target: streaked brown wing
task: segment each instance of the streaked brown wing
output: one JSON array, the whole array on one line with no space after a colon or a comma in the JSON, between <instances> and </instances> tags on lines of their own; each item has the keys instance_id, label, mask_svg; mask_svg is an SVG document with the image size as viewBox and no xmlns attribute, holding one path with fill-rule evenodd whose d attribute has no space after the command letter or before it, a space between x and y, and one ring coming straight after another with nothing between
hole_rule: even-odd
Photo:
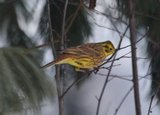
<instances>
[{"instance_id":1,"label":"streaked brown wing","mask_svg":"<svg viewBox=\"0 0 160 115\"><path fill-rule=\"evenodd\" d=\"M100 44L94 43L87 43L89 44L80 45L76 47L73 47L65 49L62 53L65 54L69 54L76 55L80 57L84 57L95 58L100 58L104 57L103 50L102 46Z\"/></svg>"},{"instance_id":2,"label":"streaked brown wing","mask_svg":"<svg viewBox=\"0 0 160 115\"><path fill-rule=\"evenodd\" d=\"M76 47L72 48L68 48L62 52L62 54L66 54L77 55L77 56L80 55L87 55L84 53L85 52L80 49Z\"/></svg>"},{"instance_id":3,"label":"streaked brown wing","mask_svg":"<svg viewBox=\"0 0 160 115\"><path fill-rule=\"evenodd\" d=\"M80 46L68 48L61 52L62 53L69 54L73 54L77 55L77 54L81 55L85 55L89 52L84 51L85 47L86 47L96 44L94 43L87 43L89 44L78 45Z\"/></svg>"},{"instance_id":4,"label":"streaked brown wing","mask_svg":"<svg viewBox=\"0 0 160 115\"><path fill-rule=\"evenodd\" d=\"M103 47L102 48L101 44L96 44L98 43L94 44L90 43L92 44L87 44L79 47L81 50L82 48L84 53L85 52L90 59L94 64L95 65L97 65L103 62L106 56L105 55Z\"/></svg>"},{"instance_id":5,"label":"streaked brown wing","mask_svg":"<svg viewBox=\"0 0 160 115\"><path fill-rule=\"evenodd\" d=\"M103 50L104 50L102 46L100 45L102 44L98 44L97 43L93 44L88 44L84 47L82 47L82 50L84 48L84 51L87 53L89 53L87 54L94 58L100 59L104 57L105 59L105 55Z\"/></svg>"}]
</instances>

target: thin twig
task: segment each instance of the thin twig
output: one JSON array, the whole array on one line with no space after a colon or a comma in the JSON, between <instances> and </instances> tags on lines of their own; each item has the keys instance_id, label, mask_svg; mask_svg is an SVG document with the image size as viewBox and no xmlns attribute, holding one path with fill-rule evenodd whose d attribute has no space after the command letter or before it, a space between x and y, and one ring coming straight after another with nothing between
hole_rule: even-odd
<instances>
[{"instance_id":1,"label":"thin twig","mask_svg":"<svg viewBox=\"0 0 160 115\"><path fill-rule=\"evenodd\" d=\"M49 36L50 40L51 46L53 57L57 57L57 55L54 45L53 32L52 34L53 30L52 32L52 25L51 18L50 14L51 16L50 9L50 0L46 1L49 3L47 3L48 7L48 17L49 23L50 37ZM60 66L58 65L56 65L56 72L55 76L57 87L56 85L57 89L58 96L59 110L59 115L64 115L60 113L63 111L61 109L61 101L60 103L61 97L60 98L61 94L60 81Z\"/></svg>"},{"instance_id":2,"label":"thin twig","mask_svg":"<svg viewBox=\"0 0 160 115\"><path fill-rule=\"evenodd\" d=\"M63 13L62 26L61 40L61 49L62 51L65 47L66 35L65 29L66 21L66 16L68 4L68 0L66 0L65 3Z\"/></svg>"},{"instance_id":3,"label":"thin twig","mask_svg":"<svg viewBox=\"0 0 160 115\"><path fill-rule=\"evenodd\" d=\"M68 32L72 25L74 21L77 16L80 9L82 5L82 0L80 0L80 2L71 20L67 26L65 32L66 34Z\"/></svg>"},{"instance_id":4,"label":"thin twig","mask_svg":"<svg viewBox=\"0 0 160 115\"><path fill-rule=\"evenodd\" d=\"M117 78L128 81L132 81L132 80L127 78L116 75L110 75L110 77Z\"/></svg>"},{"instance_id":5,"label":"thin twig","mask_svg":"<svg viewBox=\"0 0 160 115\"><path fill-rule=\"evenodd\" d=\"M151 111L152 104L154 99L155 95L153 95L152 94L151 99L148 111L147 115L150 115Z\"/></svg>"},{"instance_id":6,"label":"thin twig","mask_svg":"<svg viewBox=\"0 0 160 115\"><path fill-rule=\"evenodd\" d=\"M99 115L100 107L102 100L103 95L107 85L108 81L112 68L112 67L114 63L115 62L113 61L111 63L110 69L107 74L106 77L104 84L102 88L102 90L99 97L97 106L96 115ZM121 38L119 43L118 48L120 48L123 38L125 35L128 29L128 25L127 28L126 28L124 33L122 34L124 35L120 35L120 39ZM117 31L119 34L120 32L119 31L112 21L111 19L111 21L113 25ZM117 57L116 56L116 53L118 52L116 52L113 58L113 60Z\"/></svg>"},{"instance_id":7,"label":"thin twig","mask_svg":"<svg viewBox=\"0 0 160 115\"><path fill-rule=\"evenodd\" d=\"M49 27L49 31L50 35L49 33L50 37L49 35L50 40L50 44L52 49L52 53L55 58L57 55L54 45L54 41L53 37L52 28L51 16L50 7L50 0L47 1L48 9L47 8L48 12L48 17Z\"/></svg>"},{"instance_id":8,"label":"thin twig","mask_svg":"<svg viewBox=\"0 0 160 115\"><path fill-rule=\"evenodd\" d=\"M130 81L131 83L132 80L125 77L120 76L116 75L110 75L111 78L116 78L121 79L126 81ZM97 73L97 75L104 76L106 77L106 74L101 73Z\"/></svg>"},{"instance_id":9,"label":"thin twig","mask_svg":"<svg viewBox=\"0 0 160 115\"><path fill-rule=\"evenodd\" d=\"M116 32L117 32L116 29L102 25L97 22L96 21L96 20L90 12L86 12L90 15L87 15L92 19L94 24L99 27L102 28ZM128 36L125 37L130 38Z\"/></svg>"},{"instance_id":10,"label":"thin twig","mask_svg":"<svg viewBox=\"0 0 160 115\"><path fill-rule=\"evenodd\" d=\"M125 95L122 99L115 111L114 115L118 115L117 114L121 107L123 103L124 103L128 96L131 92L133 90L133 86L132 86Z\"/></svg>"},{"instance_id":11,"label":"thin twig","mask_svg":"<svg viewBox=\"0 0 160 115\"><path fill-rule=\"evenodd\" d=\"M67 89L63 92L62 97L64 97L73 86L77 84L81 81L87 78L91 75L92 72L91 72L87 75L89 76L82 76L82 77L77 79L70 85L69 85Z\"/></svg>"},{"instance_id":12,"label":"thin twig","mask_svg":"<svg viewBox=\"0 0 160 115\"><path fill-rule=\"evenodd\" d=\"M159 90L159 87L155 92L155 94L151 96L151 99L148 111L148 114L146 115L150 115L151 111L151 109L153 102L154 98L157 94Z\"/></svg>"},{"instance_id":13,"label":"thin twig","mask_svg":"<svg viewBox=\"0 0 160 115\"><path fill-rule=\"evenodd\" d=\"M62 22L62 26L61 41L61 50L64 50L66 47L66 35L65 31L66 21L67 10L68 4L68 0L66 0L64 6L63 13ZM60 92L61 90L60 95L59 99L60 97L59 102L60 100L59 104L59 109L60 109L59 113L60 111L59 115L64 115L64 98L62 97L64 90L64 72L63 67L65 66L61 66L60 71L61 72L60 79L60 89L61 87Z\"/></svg>"},{"instance_id":14,"label":"thin twig","mask_svg":"<svg viewBox=\"0 0 160 115\"><path fill-rule=\"evenodd\" d=\"M107 17L112 20L113 18L113 20L117 20L126 25L127 26L128 25L127 22L126 22L120 18L118 17L113 17L110 13L108 14L105 13L95 9L91 11L97 14L97 15L101 15ZM83 6L88 9L85 5ZM89 11L90 11L90 10L89 9Z\"/></svg>"},{"instance_id":15,"label":"thin twig","mask_svg":"<svg viewBox=\"0 0 160 115\"><path fill-rule=\"evenodd\" d=\"M146 37L149 31L148 31L143 35L142 35L140 39L139 39L134 43L137 43L141 41L144 37ZM124 49L131 46L132 45L128 45L126 46L122 47L118 50Z\"/></svg>"},{"instance_id":16,"label":"thin twig","mask_svg":"<svg viewBox=\"0 0 160 115\"><path fill-rule=\"evenodd\" d=\"M99 115L100 107L103 95L108 82L109 76L111 72L111 71L114 61L112 61L111 64L111 68L110 68L106 77L104 85L103 84L102 90L99 97L97 106L96 115ZM117 56L115 55L113 58L115 58Z\"/></svg>"}]
</instances>

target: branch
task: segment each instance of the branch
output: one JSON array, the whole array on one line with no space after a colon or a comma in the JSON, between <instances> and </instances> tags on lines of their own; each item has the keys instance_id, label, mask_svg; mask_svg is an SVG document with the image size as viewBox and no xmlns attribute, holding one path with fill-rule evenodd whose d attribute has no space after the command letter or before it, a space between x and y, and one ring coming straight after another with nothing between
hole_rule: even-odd
<instances>
[{"instance_id":1,"label":"branch","mask_svg":"<svg viewBox=\"0 0 160 115\"><path fill-rule=\"evenodd\" d=\"M67 26L66 29L65 33L67 33L71 27L74 21L77 16L80 9L82 5L82 0L80 0L80 2L71 20Z\"/></svg>"},{"instance_id":2,"label":"branch","mask_svg":"<svg viewBox=\"0 0 160 115\"><path fill-rule=\"evenodd\" d=\"M134 0L130 0L128 1L129 9L129 13L130 17L129 17L130 33L131 49L132 53L131 51L132 57L132 66L133 82L134 91L135 107L136 115L141 115L141 108L140 99L139 88L138 77L137 62L136 47L136 29L135 14L135 5Z\"/></svg>"},{"instance_id":3,"label":"branch","mask_svg":"<svg viewBox=\"0 0 160 115\"><path fill-rule=\"evenodd\" d=\"M129 81L131 82L132 80L125 77L120 76L116 75L110 75L111 78L117 78L122 80ZM106 74L101 73L97 73L97 75L104 76L106 76Z\"/></svg>"},{"instance_id":4,"label":"branch","mask_svg":"<svg viewBox=\"0 0 160 115\"><path fill-rule=\"evenodd\" d=\"M58 96L59 98L59 115L64 115L64 98L62 97L64 90L64 72L62 67L64 66L60 66L59 69L59 76L58 76L60 81L58 82L61 82L57 85L61 85L57 87L60 87L60 91L59 89L60 95ZM65 30L66 20L66 16L68 4L68 0L66 0L64 6L63 12L62 25L61 41L61 50L64 50L66 47L66 35Z\"/></svg>"},{"instance_id":5,"label":"branch","mask_svg":"<svg viewBox=\"0 0 160 115\"><path fill-rule=\"evenodd\" d=\"M68 87L64 92L63 91L62 98L63 98L73 86L77 84L81 81L87 78L91 75L92 72L91 72L87 75L89 76L82 76L82 77L77 79L69 86Z\"/></svg>"},{"instance_id":6,"label":"branch","mask_svg":"<svg viewBox=\"0 0 160 115\"><path fill-rule=\"evenodd\" d=\"M151 109L153 102L154 98L157 94L159 90L159 88L158 88L154 95L151 96L151 99L148 111L148 114L146 115L150 115L151 111L152 113Z\"/></svg>"},{"instance_id":7,"label":"branch","mask_svg":"<svg viewBox=\"0 0 160 115\"><path fill-rule=\"evenodd\" d=\"M113 115L117 115L117 114L120 109L120 108L126 99L133 89L133 87L131 87L123 98L115 111L115 114Z\"/></svg>"},{"instance_id":8,"label":"branch","mask_svg":"<svg viewBox=\"0 0 160 115\"><path fill-rule=\"evenodd\" d=\"M151 97L150 106L149 104L148 114L146 115L150 115L151 111L151 109L154 97L156 96L154 95L152 95Z\"/></svg>"},{"instance_id":9,"label":"branch","mask_svg":"<svg viewBox=\"0 0 160 115\"><path fill-rule=\"evenodd\" d=\"M68 0L66 0L65 3L64 9L63 12L62 27L61 40L61 49L62 51L65 47L66 37L65 27L66 23L65 24L66 20L66 11L67 13Z\"/></svg>"},{"instance_id":10,"label":"branch","mask_svg":"<svg viewBox=\"0 0 160 115\"><path fill-rule=\"evenodd\" d=\"M112 67L114 63L114 60L113 62L112 60L110 68L106 76L106 78L101 92L100 97L99 97L97 106L96 115L99 115L100 107L103 95L108 82L109 77L112 69ZM127 26L124 33L123 34L123 35L120 34L120 41L117 49L120 48L123 38L125 35L128 29L128 26ZM111 22L117 31L119 33L120 33L118 29L117 28L114 24L112 20L111 21ZM117 51L116 51L114 56L113 59L113 60L117 57L116 56Z\"/></svg>"},{"instance_id":11,"label":"branch","mask_svg":"<svg viewBox=\"0 0 160 115\"><path fill-rule=\"evenodd\" d=\"M49 27L50 35L49 33L50 37L49 35L50 41L50 43L52 51L53 57L57 57L57 55L54 45L53 32L52 34L53 30L52 32L52 25L51 18L50 14L51 16L50 9L50 0L47 1L48 9L48 13ZM62 112L61 109L62 111L62 106L60 105L62 105L60 101L62 99L60 98L61 94L60 81L60 74L61 76L60 71L60 66L58 65L54 67L56 67L56 71L55 74L56 72L55 76L57 87L56 85L57 89L58 96L59 110L59 114L62 115L64 115L60 112Z\"/></svg>"},{"instance_id":12,"label":"branch","mask_svg":"<svg viewBox=\"0 0 160 115\"><path fill-rule=\"evenodd\" d=\"M114 63L114 61L112 61L111 64L111 66L109 70L107 75L106 76L105 82L102 88L102 90L100 94L100 97L99 97L97 106L96 115L99 115L100 107L103 95L108 82L109 76L111 72L112 67ZM117 56L115 55L113 58L115 58Z\"/></svg>"}]
</instances>

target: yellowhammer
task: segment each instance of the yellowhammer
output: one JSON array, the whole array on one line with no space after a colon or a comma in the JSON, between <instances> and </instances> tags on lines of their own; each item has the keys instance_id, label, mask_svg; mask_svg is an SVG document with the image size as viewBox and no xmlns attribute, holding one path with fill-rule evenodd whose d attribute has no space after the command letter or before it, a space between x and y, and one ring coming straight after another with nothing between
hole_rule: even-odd
<instances>
[{"instance_id":1,"label":"yellowhammer","mask_svg":"<svg viewBox=\"0 0 160 115\"><path fill-rule=\"evenodd\" d=\"M104 41L106 42L93 43L89 43L77 46L78 47L74 47L68 48L61 52L61 53L58 58L51 62L41 67L43 68L48 67L52 65L59 64L69 64L73 66L78 70L85 69L91 69L95 68L103 62L106 57L114 53L115 51L115 49L111 41Z\"/></svg>"}]
</instances>

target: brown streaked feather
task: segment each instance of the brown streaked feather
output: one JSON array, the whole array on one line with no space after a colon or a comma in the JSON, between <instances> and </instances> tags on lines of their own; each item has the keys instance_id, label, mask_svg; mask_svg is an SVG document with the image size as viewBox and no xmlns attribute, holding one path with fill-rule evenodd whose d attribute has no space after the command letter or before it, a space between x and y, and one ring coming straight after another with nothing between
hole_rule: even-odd
<instances>
[{"instance_id":1,"label":"brown streaked feather","mask_svg":"<svg viewBox=\"0 0 160 115\"><path fill-rule=\"evenodd\" d=\"M94 43L89 43L87 44L81 45L76 47L70 48L67 49L62 52L62 53L67 54L71 54L81 56L85 56L83 55L87 56L85 55L92 56L97 56L95 57L99 56L98 57L102 55L104 55L103 52L103 48L100 46Z\"/></svg>"},{"instance_id":2,"label":"brown streaked feather","mask_svg":"<svg viewBox=\"0 0 160 115\"><path fill-rule=\"evenodd\" d=\"M62 60L69 58L73 57L71 58L75 57L72 55L68 55L62 54L64 55L61 55L56 59L55 60L48 63L41 67L42 68L46 68L52 65L54 65L61 61Z\"/></svg>"}]
</instances>

